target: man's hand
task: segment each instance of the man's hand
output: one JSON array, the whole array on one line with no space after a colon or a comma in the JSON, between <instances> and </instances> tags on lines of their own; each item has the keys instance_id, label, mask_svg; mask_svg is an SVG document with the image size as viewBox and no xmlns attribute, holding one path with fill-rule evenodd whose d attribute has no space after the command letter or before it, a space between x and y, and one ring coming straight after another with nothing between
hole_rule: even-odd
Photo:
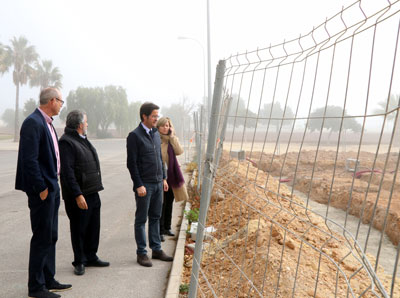
<instances>
[{"instance_id":1,"label":"man's hand","mask_svg":"<svg viewBox=\"0 0 400 298\"><path fill-rule=\"evenodd\" d=\"M139 197L143 197L146 196L147 193L146 190L145 186L142 186L138 187L136 191L137 191Z\"/></svg>"},{"instance_id":2,"label":"man's hand","mask_svg":"<svg viewBox=\"0 0 400 298\"><path fill-rule=\"evenodd\" d=\"M86 201L83 195L78 195L80 196L76 197L76 201L79 208L83 210L87 210L88 208Z\"/></svg>"},{"instance_id":3,"label":"man's hand","mask_svg":"<svg viewBox=\"0 0 400 298\"><path fill-rule=\"evenodd\" d=\"M47 187L44 191L40 192L40 199L43 201L47 198L48 194L48 189Z\"/></svg>"},{"instance_id":4,"label":"man's hand","mask_svg":"<svg viewBox=\"0 0 400 298\"><path fill-rule=\"evenodd\" d=\"M169 188L167 181L164 179L163 182L163 186L164 192L167 192Z\"/></svg>"}]
</instances>

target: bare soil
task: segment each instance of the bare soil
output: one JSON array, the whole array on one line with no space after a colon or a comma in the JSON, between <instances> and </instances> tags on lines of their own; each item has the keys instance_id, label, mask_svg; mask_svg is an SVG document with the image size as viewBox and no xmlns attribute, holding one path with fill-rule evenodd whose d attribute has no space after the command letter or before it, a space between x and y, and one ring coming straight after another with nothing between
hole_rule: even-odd
<instances>
[{"instance_id":1,"label":"bare soil","mask_svg":"<svg viewBox=\"0 0 400 298\"><path fill-rule=\"evenodd\" d=\"M325 196L328 190L321 191L332 178L327 172L329 162L323 169L323 163L334 154L326 151L325 158L317 161L318 171L314 170L314 179L311 185L312 153L308 157L302 156L300 170L294 171L298 155L293 155L291 162L277 159L268 163L267 156L259 155L257 163L255 155L251 156L251 162L222 161L215 183L207 219L207 226L213 226L218 230L204 241L204 250L201 267L199 296L204 297L256 297L345 297L349 296L382 297L378 285L366 270L375 266L375 258L369 254L363 261L363 255L355 250L353 240L331 230L322 217L310 211L302 199L293 194L289 188L273 176L292 178L295 182L294 187L306 193L308 188L312 197L317 198L316 192ZM378 265L376 270L383 287L390 293L392 278ZM191 250L187 248L185 256L185 266L182 281L189 283L192 258ZM365 176L353 183L359 188L365 187ZM400 297L400 285L396 282L393 297ZM192 203L195 208L199 203L198 196L193 196ZM348 178L352 181L352 176L341 169L343 178ZM333 183L340 190L343 181ZM335 204L344 201L338 194ZM318 187L314 186L315 181L321 182ZM258 171L257 166L266 171ZM288 170L280 172L281 167ZM298 188L298 183L304 187ZM347 203L349 197L347 189Z\"/></svg>"},{"instance_id":2,"label":"bare soil","mask_svg":"<svg viewBox=\"0 0 400 298\"><path fill-rule=\"evenodd\" d=\"M375 153L361 152L357 158L357 152L340 153L336 156L336 151L319 151L317 156L315 151L303 151L299 153L291 153L279 155L252 153L250 159L262 170L286 183L315 201L348 211L352 215L362 219L363 224L372 222L373 227L381 231L384 230L394 245L398 245L400 238L400 174L395 178L395 169L399 158L398 154L382 154L375 157ZM357 178L354 173L346 169L346 159L358 159L359 165L357 171L361 174ZM354 168L355 162L350 162L349 166Z\"/></svg>"}]
</instances>

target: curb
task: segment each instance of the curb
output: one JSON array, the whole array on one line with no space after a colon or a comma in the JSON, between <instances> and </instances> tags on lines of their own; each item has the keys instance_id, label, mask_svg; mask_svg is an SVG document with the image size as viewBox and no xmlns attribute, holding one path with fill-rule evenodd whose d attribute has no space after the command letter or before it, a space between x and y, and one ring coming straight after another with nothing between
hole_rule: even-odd
<instances>
[{"instance_id":1,"label":"curb","mask_svg":"<svg viewBox=\"0 0 400 298\"><path fill-rule=\"evenodd\" d=\"M172 266L165 296L165 298L179 298L179 288L181 281L181 277L183 268L186 238L186 233L188 225L188 220L183 215L182 223L180 227L178 239L174 256L174 261ZM185 209L183 210L190 210L190 203L186 202Z\"/></svg>"}]
</instances>

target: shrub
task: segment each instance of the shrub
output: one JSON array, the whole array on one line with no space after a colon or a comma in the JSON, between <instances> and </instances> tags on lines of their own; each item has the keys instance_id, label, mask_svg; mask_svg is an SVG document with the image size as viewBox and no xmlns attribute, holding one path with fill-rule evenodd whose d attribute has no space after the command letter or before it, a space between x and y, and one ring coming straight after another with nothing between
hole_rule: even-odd
<instances>
[{"instance_id":1,"label":"shrub","mask_svg":"<svg viewBox=\"0 0 400 298\"><path fill-rule=\"evenodd\" d=\"M188 293L189 289L189 284L185 283L181 284L179 288L179 292L182 294L184 293Z\"/></svg>"},{"instance_id":2,"label":"shrub","mask_svg":"<svg viewBox=\"0 0 400 298\"><path fill-rule=\"evenodd\" d=\"M189 223L193 222L197 222L198 221L199 213L199 209L197 208L193 208L195 209L192 209L188 211L185 210L185 217L189 222Z\"/></svg>"}]
</instances>

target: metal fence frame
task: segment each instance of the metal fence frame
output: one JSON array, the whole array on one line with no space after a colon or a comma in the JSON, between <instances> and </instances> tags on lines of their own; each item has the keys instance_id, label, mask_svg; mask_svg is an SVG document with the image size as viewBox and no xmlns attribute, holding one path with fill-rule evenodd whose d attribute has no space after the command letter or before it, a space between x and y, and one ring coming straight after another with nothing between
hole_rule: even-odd
<instances>
[{"instance_id":1,"label":"metal fence frame","mask_svg":"<svg viewBox=\"0 0 400 298\"><path fill-rule=\"evenodd\" d=\"M268 139L272 133L270 129L276 122L276 139L269 168L281 153L280 146L284 122L288 120L292 122L279 178L281 181L296 122L300 120L306 123L301 140L294 172L293 185L297 182L300 156L311 121L317 120L321 121L321 129L316 141L316 152L305 206L299 206L296 201L291 202L295 207L304 208L306 216L312 217L316 215L324 220L327 229L319 230L329 238L335 238L335 234L331 230L331 226L336 226L342 233L349 251L339 262L331 260L336 267L337 274L341 274L341 263L351 255L360 263L356 273L348 277L343 274L347 288L347 296L357 297L351 285L353 277L362 270L369 278L370 284L359 296L368 295L379 297L394 297L400 250L400 244L397 245L390 288L384 284L377 275L384 234L382 233L374 265L367 257L368 243L379 201L384 178L388 168L389 156L395 146L393 143L398 134L400 107L400 95L397 107L391 109L389 102L392 91L396 62L399 41L400 21L397 30L390 82L388 89L386 110L382 113L371 114L367 111L373 72L373 62L377 41L377 27L385 21L397 18L400 11L400 1L389 2L373 11L367 11L360 1L356 1L305 35L267 48L235 55L219 62L217 69L208 136L207 151L203 162L202 153L202 140L205 136L198 113L194 113L198 170L198 191L201 186L201 201L199 219L190 285L189 297L204 296L203 292L198 293L199 287L199 273L205 281L213 297L221 297L212 285L206 273L201 268L202 255L205 250L203 245L206 223L215 176L225 174L224 169L219 166L227 130L228 120L233 120L232 141L237 121L243 121L243 132L240 139L241 149L246 141L246 128L250 127L250 123L255 122L248 159L252 162L258 122L262 120L268 123L261 150L263 154ZM329 213L331 205L332 188L338 175L337 166L342 135L347 119L362 119L361 134L353 171L357 172L359 159L367 120L372 117L383 116L383 122L377 143L377 148L371 170L375 171L377 159L381 149L388 116L395 115L382 175L379 185L365 244L361 243L359 237L361 223L373 175L370 175L360 218L356 232L348 230L347 224L349 213L346 211L343 225L330 218ZM315 213L309 205L317 160L323 136L323 127L332 119L339 119L340 125L334 161L334 166L328 201L325 214ZM368 86L364 113L349 116L345 113L348 91L351 86L350 79L355 38L367 30L373 30L371 41ZM347 63L348 69L342 115L329 116L328 101L334 74L333 67L339 57L335 55L338 45L347 41L351 44ZM291 67L283 111L280 117L274 116L271 107L269 115L260 116L261 100L264 90L265 74L267 70L276 69L275 85L272 96L272 107L276 96L276 90L280 77L279 71L284 67ZM311 110L319 73L319 62L323 60L322 56L328 50L333 52L328 80L326 102L322 115L313 115ZM312 96L307 116L297 116L310 57L316 60L314 72ZM314 297L317 293L321 257L331 258L322 251L327 242L320 247L315 247L289 229L290 223L283 225L274 219L276 214L260 214L283 230L285 239L287 235L301 240L303 245L319 251L318 272L315 283ZM251 78L245 115L238 115L239 99L233 109L237 112L231 115L232 93L234 86L239 85L239 97L241 96L243 76L248 74ZM291 93L293 69L301 63L304 65L299 92L299 99L293 115L289 115L289 93ZM255 116L250 114L249 108L254 76L257 71L264 71L264 75L258 112ZM398 156L393 173L393 180L384 217L383 231L385 231L400 164ZM243 283L249 283L251 288L261 297L262 293L252 282L252 278L243 273ZM267 189L269 174L263 190L265 195L271 192L279 198L289 200L280 193L280 184L276 193ZM292 216L292 220L298 220L295 209L287 210L278 204L275 207ZM330 24L341 22L341 29L332 33L329 28ZM350 20L346 18L346 11L359 12L356 18ZM348 205L351 204L355 180L355 174L350 188ZM280 271L274 295L278 296ZM308 229L317 228L308 222ZM295 296L296 280L293 287L293 297ZM231 141L230 153L234 152ZM240 265L232 263L240 270ZM259 173L257 170L255 182ZM285 246L281 249L283 255ZM261 155L257 162L261 162ZM266 202L272 205L276 203ZM223 247L218 248L223 251Z\"/></svg>"}]
</instances>

